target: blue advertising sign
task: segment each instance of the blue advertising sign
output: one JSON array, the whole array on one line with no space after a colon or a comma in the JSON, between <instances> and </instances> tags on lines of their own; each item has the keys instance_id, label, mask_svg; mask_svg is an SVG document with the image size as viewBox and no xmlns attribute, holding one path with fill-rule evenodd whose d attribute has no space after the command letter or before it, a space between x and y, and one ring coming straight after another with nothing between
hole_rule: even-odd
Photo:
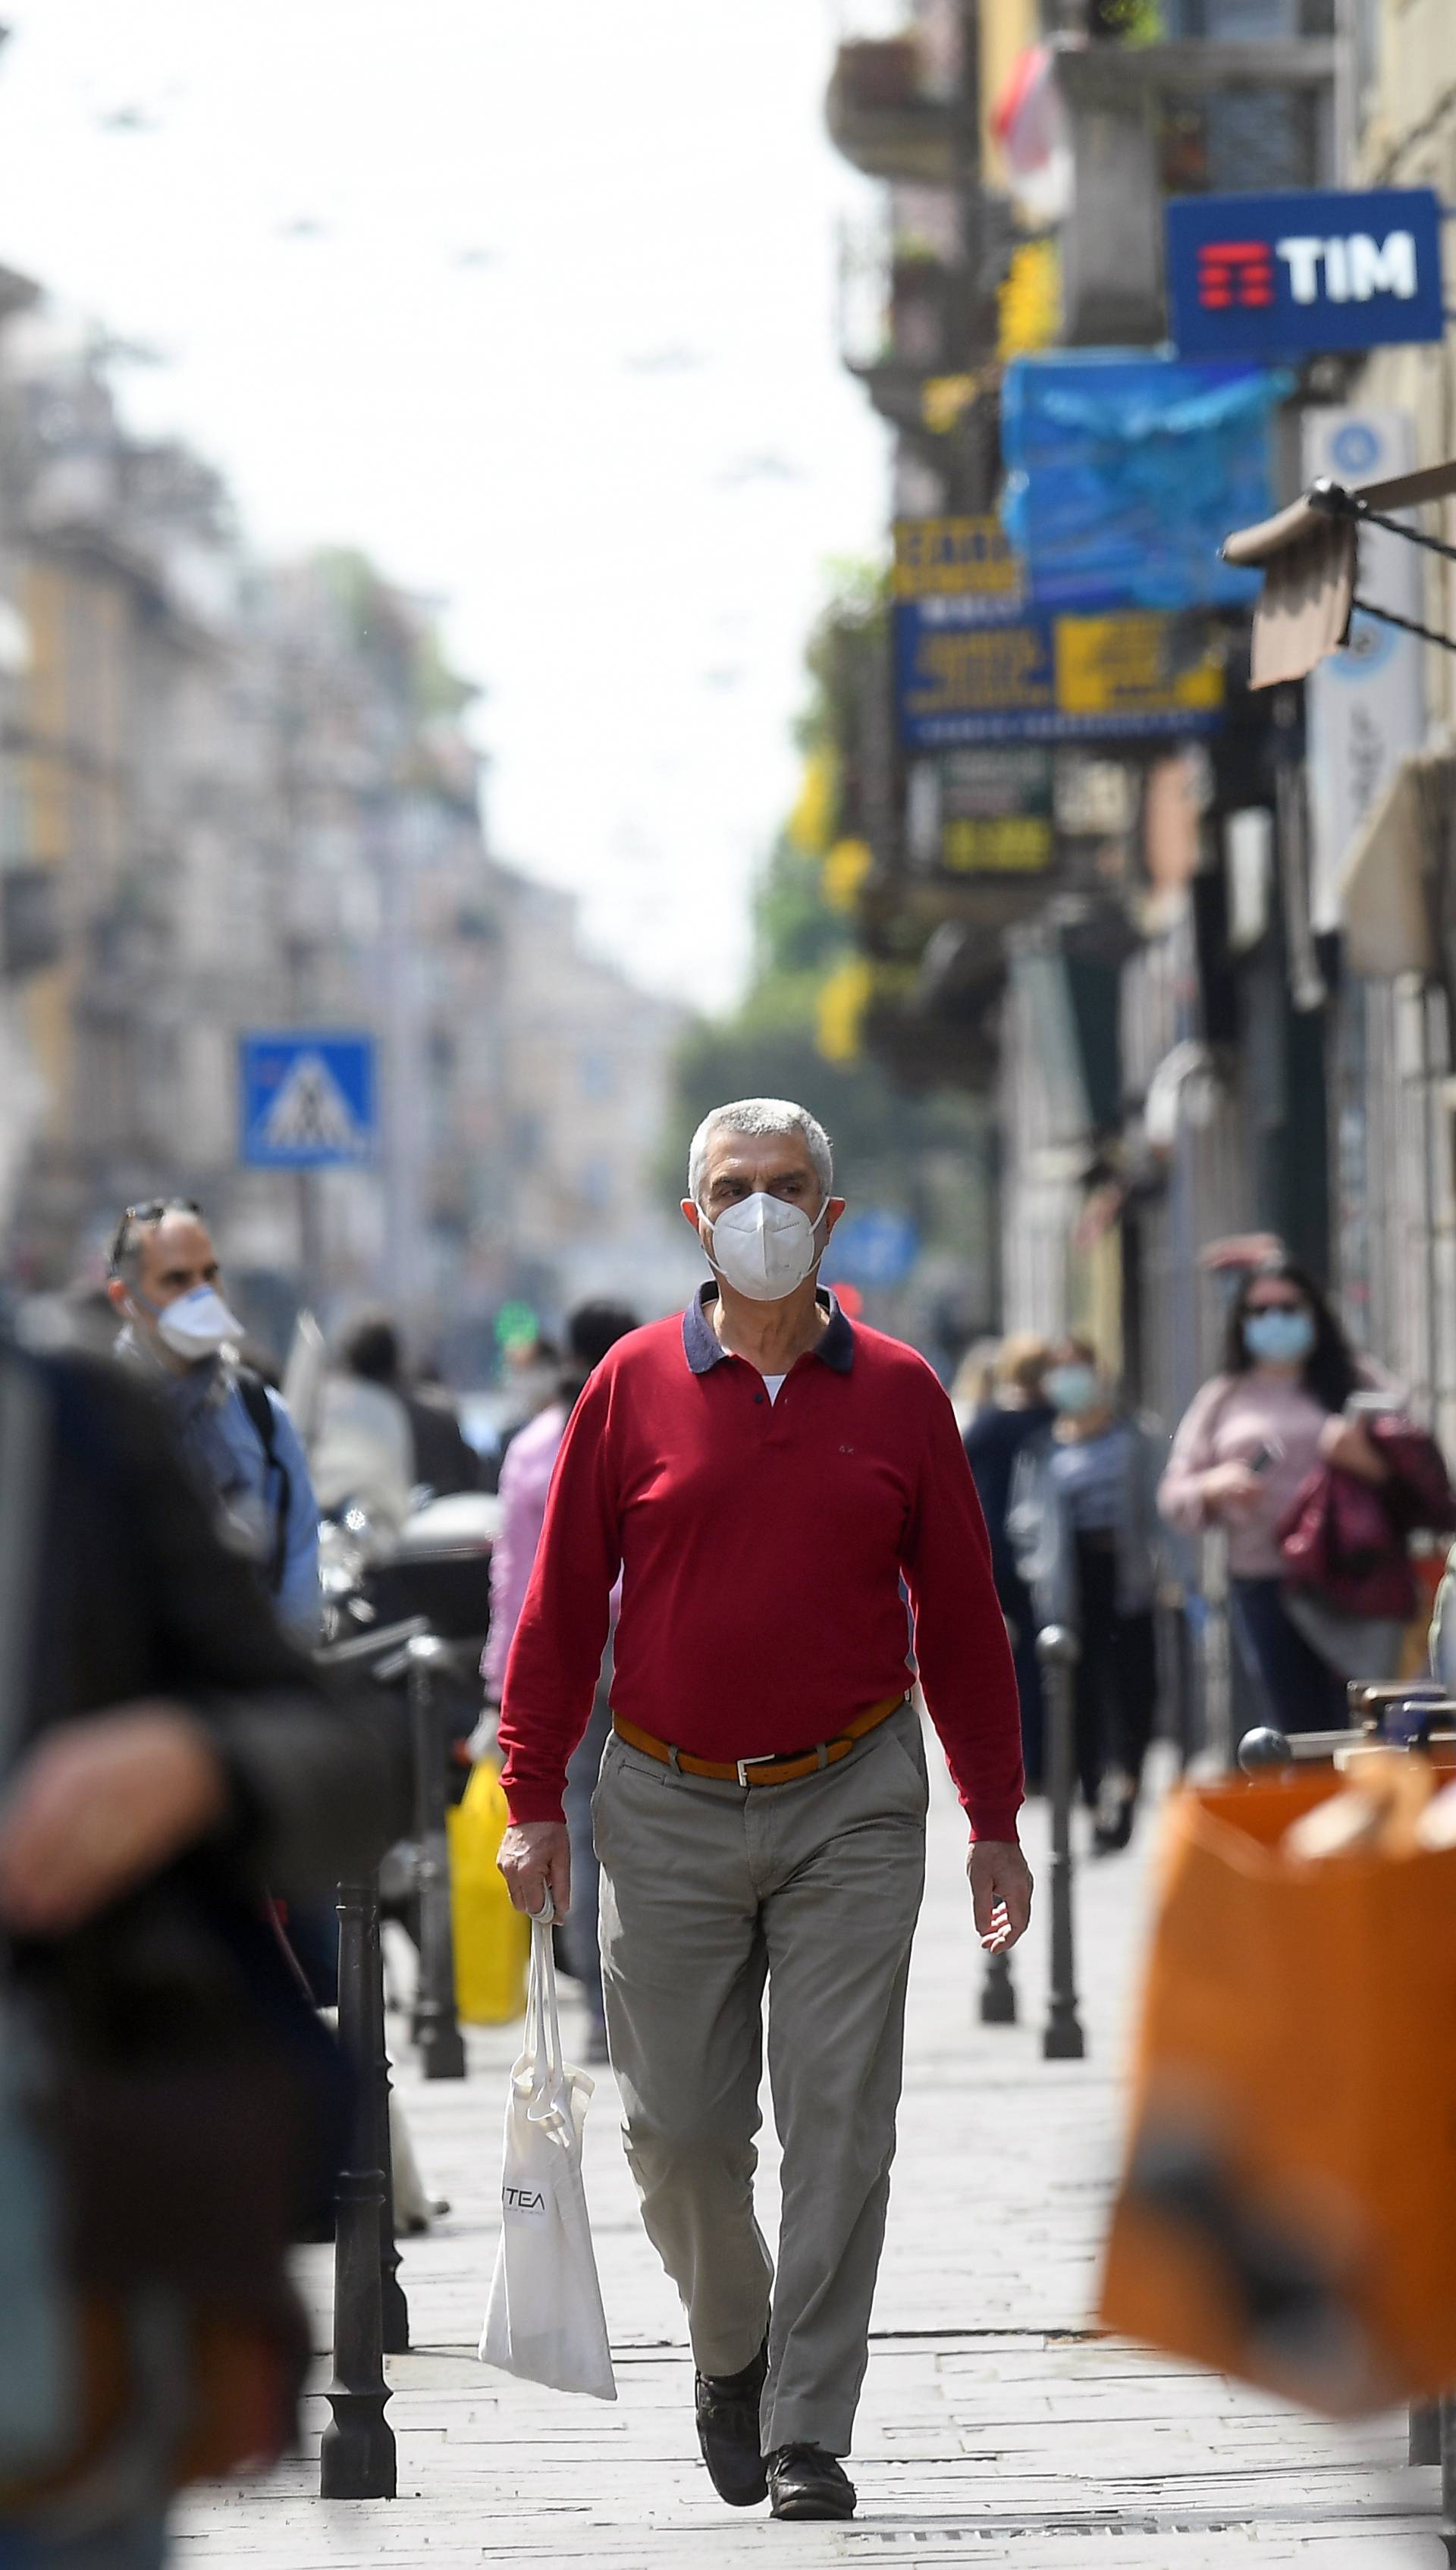
<instances>
[{"instance_id":1,"label":"blue advertising sign","mask_svg":"<svg viewBox=\"0 0 1456 2570\"><path fill-rule=\"evenodd\" d=\"M239 1161L246 1166L301 1169L360 1164L371 1156L376 1130L375 1045L371 1036L347 1033L282 1030L243 1034L239 1043Z\"/></svg>"},{"instance_id":2,"label":"blue advertising sign","mask_svg":"<svg viewBox=\"0 0 1456 2570\"><path fill-rule=\"evenodd\" d=\"M1444 332L1440 202L1430 189L1384 189L1177 199L1167 205L1167 263L1171 335L1182 357L1245 357L1278 360L1329 351L1442 340Z\"/></svg>"},{"instance_id":3,"label":"blue advertising sign","mask_svg":"<svg viewBox=\"0 0 1456 2570\"><path fill-rule=\"evenodd\" d=\"M1002 445L1007 472L1002 521L1026 567L1025 594L1034 608L1076 612L1111 605L1175 613L1210 605L1247 605L1255 592L1253 576L1222 564L1219 551L1228 528L1257 524L1274 508L1270 428L1272 416L1294 385L1288 372L1239 360L1198 365L1155 353L1061 350L1008 364L1002 385Z\"/></svg>"},{"instance_id":4,"label":"blue advertising sign","mask_svg":"<svg viewBox=\"0 0 1456 2570\"><path fill-rule=\"evenodd\" d=\"M955 600L900 602L895 609L896 695L902 741L911 750L948 749L988 742L1110 740L1199 733L1217 728L1223 718L1223 662L1205 627L1189 649L1190 623L1151 611L1061 615L1027 610L997 625L957 620Z\"/></svg>"}]
</instances>

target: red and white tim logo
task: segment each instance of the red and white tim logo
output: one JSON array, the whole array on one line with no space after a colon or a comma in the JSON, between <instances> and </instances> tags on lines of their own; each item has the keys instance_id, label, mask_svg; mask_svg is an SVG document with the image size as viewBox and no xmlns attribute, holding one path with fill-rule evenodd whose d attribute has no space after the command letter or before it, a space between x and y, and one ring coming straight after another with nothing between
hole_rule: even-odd
<instances>
[{"instance_id":1,"label":"red and white tim logo","mask_svg":"<svg viewBox=\"0 0 1456 2570\"><path fill-rule=\"evenodd\" d=\"M1206 310L1268 309L1277 299L1273 245L1266 240L1213 241L1201 245L1198 254L1198 286L1200 306Z\"/></svg>"}]
</instances>

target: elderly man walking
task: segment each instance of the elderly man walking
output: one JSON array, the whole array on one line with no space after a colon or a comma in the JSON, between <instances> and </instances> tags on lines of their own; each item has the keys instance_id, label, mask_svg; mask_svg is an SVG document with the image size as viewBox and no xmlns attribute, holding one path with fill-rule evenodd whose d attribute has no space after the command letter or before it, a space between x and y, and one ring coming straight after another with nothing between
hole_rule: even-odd
<instances>
[{"instance_id":1,"label":"elderly man walking","mask_svg":"<svg viewBox=\"0 0 1456 2570\"><path fill-rule=\"evenodd\" d=\"M500 1730L512 1821L499 1860L518 1908L570 1897L563 1776L589 1715L619 1569L623 1578L609 1738L593 1811L602 1879L601 1933L608 2034L646 2227L685 2303L695 2358L699 2441L717 2489L733 2506L770 2498L775 2517L849 2517L856 2497L843 2468L863 2373L893 2156L911 1939L922 1895L927 1778L920 1726L910 1701L908 1594L917 1670L972 1829L968 1866L976 1927L988 1947L1014 1944L1030 1917L1031 1879L1015 1837L1022 1785L1017 1693L980 1510L951 1406L929 1367L907 1347L850 1322L814 1280L838 1215L827 1135L800 1105L757 1098L716 1109L694 1137L685 1210L714 1272L685 1314L622 1339L588 1382L564 1439L537 1560L508 1665ZM768 2068L783 2157L777 2280L752 2211L765 1982L771 1990Z\"/></svg>"}]
</instances>

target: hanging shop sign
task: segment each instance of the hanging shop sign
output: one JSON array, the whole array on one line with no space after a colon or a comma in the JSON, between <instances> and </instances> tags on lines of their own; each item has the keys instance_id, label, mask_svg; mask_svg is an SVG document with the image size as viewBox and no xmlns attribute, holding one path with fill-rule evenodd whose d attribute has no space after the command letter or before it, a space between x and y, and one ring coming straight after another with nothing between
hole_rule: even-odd
<instances>
[{"instance_id":1,"label":"hanging shop sign","mask_svg":"<svg viewBox=\"0 0 1456 2570\"><path fill-rule=\"evenodd\" d=\"M902 741L909 750L946 749L991 742L1137 738L1214 730L1223 719L1223 664L1207 630L1183 618L1143 612L1077 616L1030 611L995 623L947 615L953 601L902 602L895 610L897 701Z\"/></svg>"},{"instance_id":2,"label":"hanging shop sign","mask_svg":"<svg viewBox=\"0 0 1456 2570\"><path fill-rule=\"evenodd\" d=\"M1182 357L1288 359L1319 352L1441 340L1444 334L1440 202L1429 188L1179 198L1167 204L1167 269L1172 339Z\"/></svg>"},{"instance_id":3,"label":"hanging shop sign","mask_svg":"<svg viewBox=\"0 0 1456 2570\"><path fill-rule=\"evenodd\" d=\"M1423 644L1418 636L1354 610L1347 646L1320 659L1306 681L1311 832L1311 923L1318 933L1340 926L1343 866L1358 833L1404 755L1421 747L1425 723ZM1303 415L1303 467L1309 483L1326 476L1342 484L1382 482L1410 471L1414 461L1413 425L1407 414L1392 411L1315 408ZM1359 536L1361 596L1398 617L1418 623L1423 615L1423 566L1420 551L1387 529L1366 525Z\"/></svg>"},{"instance_id":4,"label":"hanging shop sign","mask_svg":"<svg viewBox=\"0 0 1456 2570\"><path fill-rule=\"evenodd\" d=\"M900 519L894 526L893 598L911 601L936 599L985 602L990 610L1001 612L1021 601L1024 591L1024 566L997 515Z\"/></svg>"},{"instance_id":5,"label":"hanging shop sign","mask_svg":"<svg viewBox=\"0 0 1456 2570\"><path fill-rule=\"evenodd\" d=\"M1052 865L1056 844L1053 817L1053 753L1034 743L949 751L912 762L908 781L907 831L912 862L928 870L955 875L1037 873Z\"/></svg>"}]
</instances>

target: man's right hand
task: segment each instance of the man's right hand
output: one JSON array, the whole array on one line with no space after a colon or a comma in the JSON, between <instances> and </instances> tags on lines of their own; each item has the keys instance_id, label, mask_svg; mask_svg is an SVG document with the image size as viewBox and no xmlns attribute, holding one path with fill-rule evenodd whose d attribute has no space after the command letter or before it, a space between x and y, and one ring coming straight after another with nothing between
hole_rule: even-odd
<instances>
[{"instance_id":1,"label":"man's right hand","mask_svg":"<svg viewBox=\"0 0 1456 2570\"><path fill-rule=\"evenodd\" d=\"M558 1919L567 1915L570 1902L571 1878L569 1835L565 1822L539 1822L509 1826L502 1839L497 1861L515 1909L534 1916L540 1913L549 1890Z\"/></svg>"}]
</instances>

